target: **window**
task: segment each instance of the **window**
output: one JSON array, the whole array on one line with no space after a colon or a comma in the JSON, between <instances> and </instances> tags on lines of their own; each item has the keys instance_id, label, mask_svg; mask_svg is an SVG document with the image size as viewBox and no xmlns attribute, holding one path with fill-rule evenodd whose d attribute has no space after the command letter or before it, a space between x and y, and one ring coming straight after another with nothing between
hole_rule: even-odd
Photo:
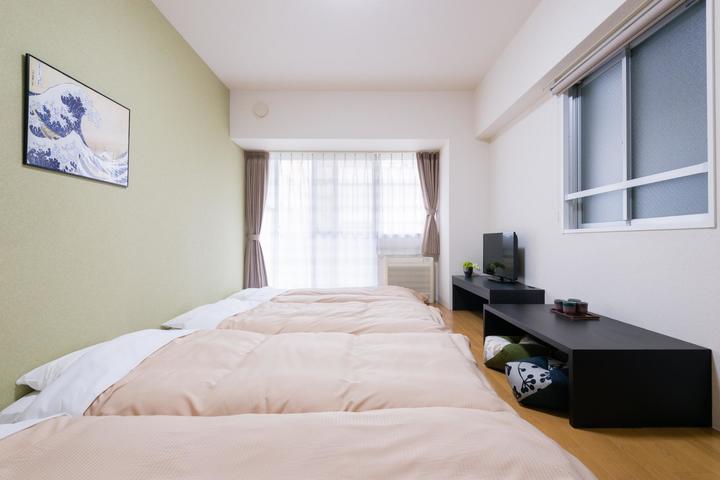
<instances>
[{"instance_id":1,"label":"window","mask_svg":"<svg viewBox=\"0 0 720 480\"><path fill-rule=\"evenodd\" d=\"M425 213L414 152L373 153L355 152L271 152L269 160L269 182L261 238L270 285L284 288L377 285L379 257L383 255L420 255Z\"/></svg>"},{"instance_id":2,"label":"window","mask_svg":"<svg viewBox=\"0 0 720 480\"><path fill-rule=\"evenodd\" d=\"M707 113L712 106L708 45L705 1L687 3L671 14L569 90L565 98L566 127L567 131L564 205L566 230L610 230L707 227L714 226L712 127Z\"/></svg>"}]
</instances>

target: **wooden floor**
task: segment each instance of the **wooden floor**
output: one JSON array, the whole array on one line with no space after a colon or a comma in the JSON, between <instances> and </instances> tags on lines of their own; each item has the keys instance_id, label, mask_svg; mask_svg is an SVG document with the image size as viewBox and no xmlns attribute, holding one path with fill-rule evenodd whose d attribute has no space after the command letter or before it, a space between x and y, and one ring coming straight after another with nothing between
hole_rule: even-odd
<instances>
[{"instance_id":1,"label":"wooden floor","mask_svg":"<svg viewBox=\"0 0 720 480\"><path fill-rule=\"evenodd\" d=\"M517 411L521 416L578 458L601 479L720 479L720 432L710 429L691 428L635 429L575 429L570 426L566 416L553 414L522 407L514 400L503 373L485 368L482 364L483 327L481 314L477 312L461 311L452 312L440 307L446 321L455 332L465 334L471 340L471 347L481 369L499 395Z\"/></svg>"}]
</instances>

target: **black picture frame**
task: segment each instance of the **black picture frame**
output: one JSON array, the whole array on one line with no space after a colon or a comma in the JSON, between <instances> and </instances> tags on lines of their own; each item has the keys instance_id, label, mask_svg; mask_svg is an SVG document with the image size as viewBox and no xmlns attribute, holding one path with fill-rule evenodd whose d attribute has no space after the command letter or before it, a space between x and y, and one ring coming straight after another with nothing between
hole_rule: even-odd
<instances>
[{"instance_id":1,"label":"black picture frame","mask_svg":"<svg viewBox=\"0 0 720 480\"><path fill-rule=\"evenodd\" d=\"M125 188L129 187L130 153L130 131L131 109L33 55L27 52L24 56L23 75L23 165ZM40 138L44 144L74 135L78 135L86 150L77 154L79 160L84 152L86 158L92 154L92 160L96 162L107 161L93 152L87 144L81 129L82 121L82 116L86 111L82 102L78 100L82 113L80 118L58 115L66 125L62 125L57 122L47 122L43 121L39 128L35 125L31 125L31 116L38 115L38 117L32 119L37 124L37 118L41 118L38 114L44 114L52 119L52 113L46 108L39 112L36 105L31 111L30 98L39 94L31 91L31 65L33 61L63 77L68 79L70 83L57 85L67 85L79 89L85 89L101 101L107 100L110 107L116 106L119 110L115 113L120 116L126 113L127 135L125 142L125 161L116 164L124 167L119 170L126 172L115 178L102 178L87 171L79 172L79 168L72 172L72 165L67 166L71 168L60 168L60 163L56 157L52 157L52 150L43 151L38 154L37 145L33 145ZM73 130L66 133L67 127L71 120L75 120ZM68 97L61 97L64 108L68 107L65 101ZM37 161L39 157L46 158L47 162ZM63 152L67 153L68 148L62 148ZM75 137L75 143L82 148ZM41 133L40 137L34 133ZM108 170L99 169L103 172Z\"/></svg>"}]
</instances>

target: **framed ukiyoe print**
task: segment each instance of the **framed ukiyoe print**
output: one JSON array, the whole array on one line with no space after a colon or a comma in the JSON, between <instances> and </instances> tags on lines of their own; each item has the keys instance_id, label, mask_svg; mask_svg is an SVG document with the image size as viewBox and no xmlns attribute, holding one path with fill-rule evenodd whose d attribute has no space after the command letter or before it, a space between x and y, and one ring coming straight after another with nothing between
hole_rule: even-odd
<instances>
[{"instance_id":1,"label":"framed ukiyoe print","mask_svg":"<svg viewBox=\"0 0 720 480\"><path fill-rule=\"evenodd\" d=\"M129 172L129 142L130 110L120 104L29 54L25 55L25 97L24 162L27 165L127 187Z\"/></svg>"}]
</instances>

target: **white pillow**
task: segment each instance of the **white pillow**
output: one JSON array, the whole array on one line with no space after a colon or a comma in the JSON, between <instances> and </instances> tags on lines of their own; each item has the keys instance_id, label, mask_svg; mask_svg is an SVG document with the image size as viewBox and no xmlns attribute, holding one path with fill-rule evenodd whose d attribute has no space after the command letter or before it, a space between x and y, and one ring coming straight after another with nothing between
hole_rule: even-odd
<instances>
[{"instance_id":1,"label":"white pillow","mask_svg":"<svg viewBox=\"0 0 720 480\"><path fill-rule=\"evenodd\" d=\"M270 287L263 287L259 288L249 288L242 290L227 297L227 299L245 300L249 301L262 302L267 301L283 293L288 290Z\"/></svg>"},{"instance_id":2,"label":"white pillow","mask_svg":"<svg viewBox=\"0 0 720 480\"><path fill-rule=\"evenodd\" d=\"M511 343L509 340L500 336L486 336L484 343L484 361L486 362L492 358L500 352L503 348Z\"/></svg>"},{"instance_id":3,"label":"white pillow","mask_svg":"<svg viewBox=\"0 0 720 480\"><path fill-rule=\"evenodd\" d=\"M484 349L484 360L486 362L498 354L506 346L512 343L508 340L500 336L488 336L485 338ZM517 343L522 344L528 344L541 345L536 340L529 336L525 336Z\"/></svg>"},{"instance_id":4,"label":"white pillow","mask_svg":"<svg viewBox=\"0 0 720 480\"><path fill-rule=\"evenodd\" d=\"M261 289L257 288L246 288L230 295L226 299L249 300Z\"/></svg>"},{"instance_id":5,"label":"white pillow","mask_svg":"<svg viewBox=\"0 0 720 480\"><path fill-rule=\"evenodd\" d=\"M56 379L61 376L63 372L84 355L100 344L78 350L36 368L20 377L16 382L17 385L26 385L35 390L41 391Z\"/></svg>"},{"instance_id":6,"label":"white pillow","mask_svg":"<svg viewBox=\"0 0 720 480\"><path fill-rule=\"evenodd\" d=\"M203 305L176 317L162 324L165 327L175 329L215 329L222 321L231 316L256 307L258 302L238 300L232 298L228 298L212 304Z\"/></svg>"},{"instance_id":7,"label":"white pillow","mask_svg":"<svg viewBox=\"0 0 720 480\"><path fill-rule=\"evenodd\" d=\"M12 415L22 413L35 399L40 392L32 392L24 396L17 400L1 411L0 410L0 415Z\"/></svg>"}]
</instances>

